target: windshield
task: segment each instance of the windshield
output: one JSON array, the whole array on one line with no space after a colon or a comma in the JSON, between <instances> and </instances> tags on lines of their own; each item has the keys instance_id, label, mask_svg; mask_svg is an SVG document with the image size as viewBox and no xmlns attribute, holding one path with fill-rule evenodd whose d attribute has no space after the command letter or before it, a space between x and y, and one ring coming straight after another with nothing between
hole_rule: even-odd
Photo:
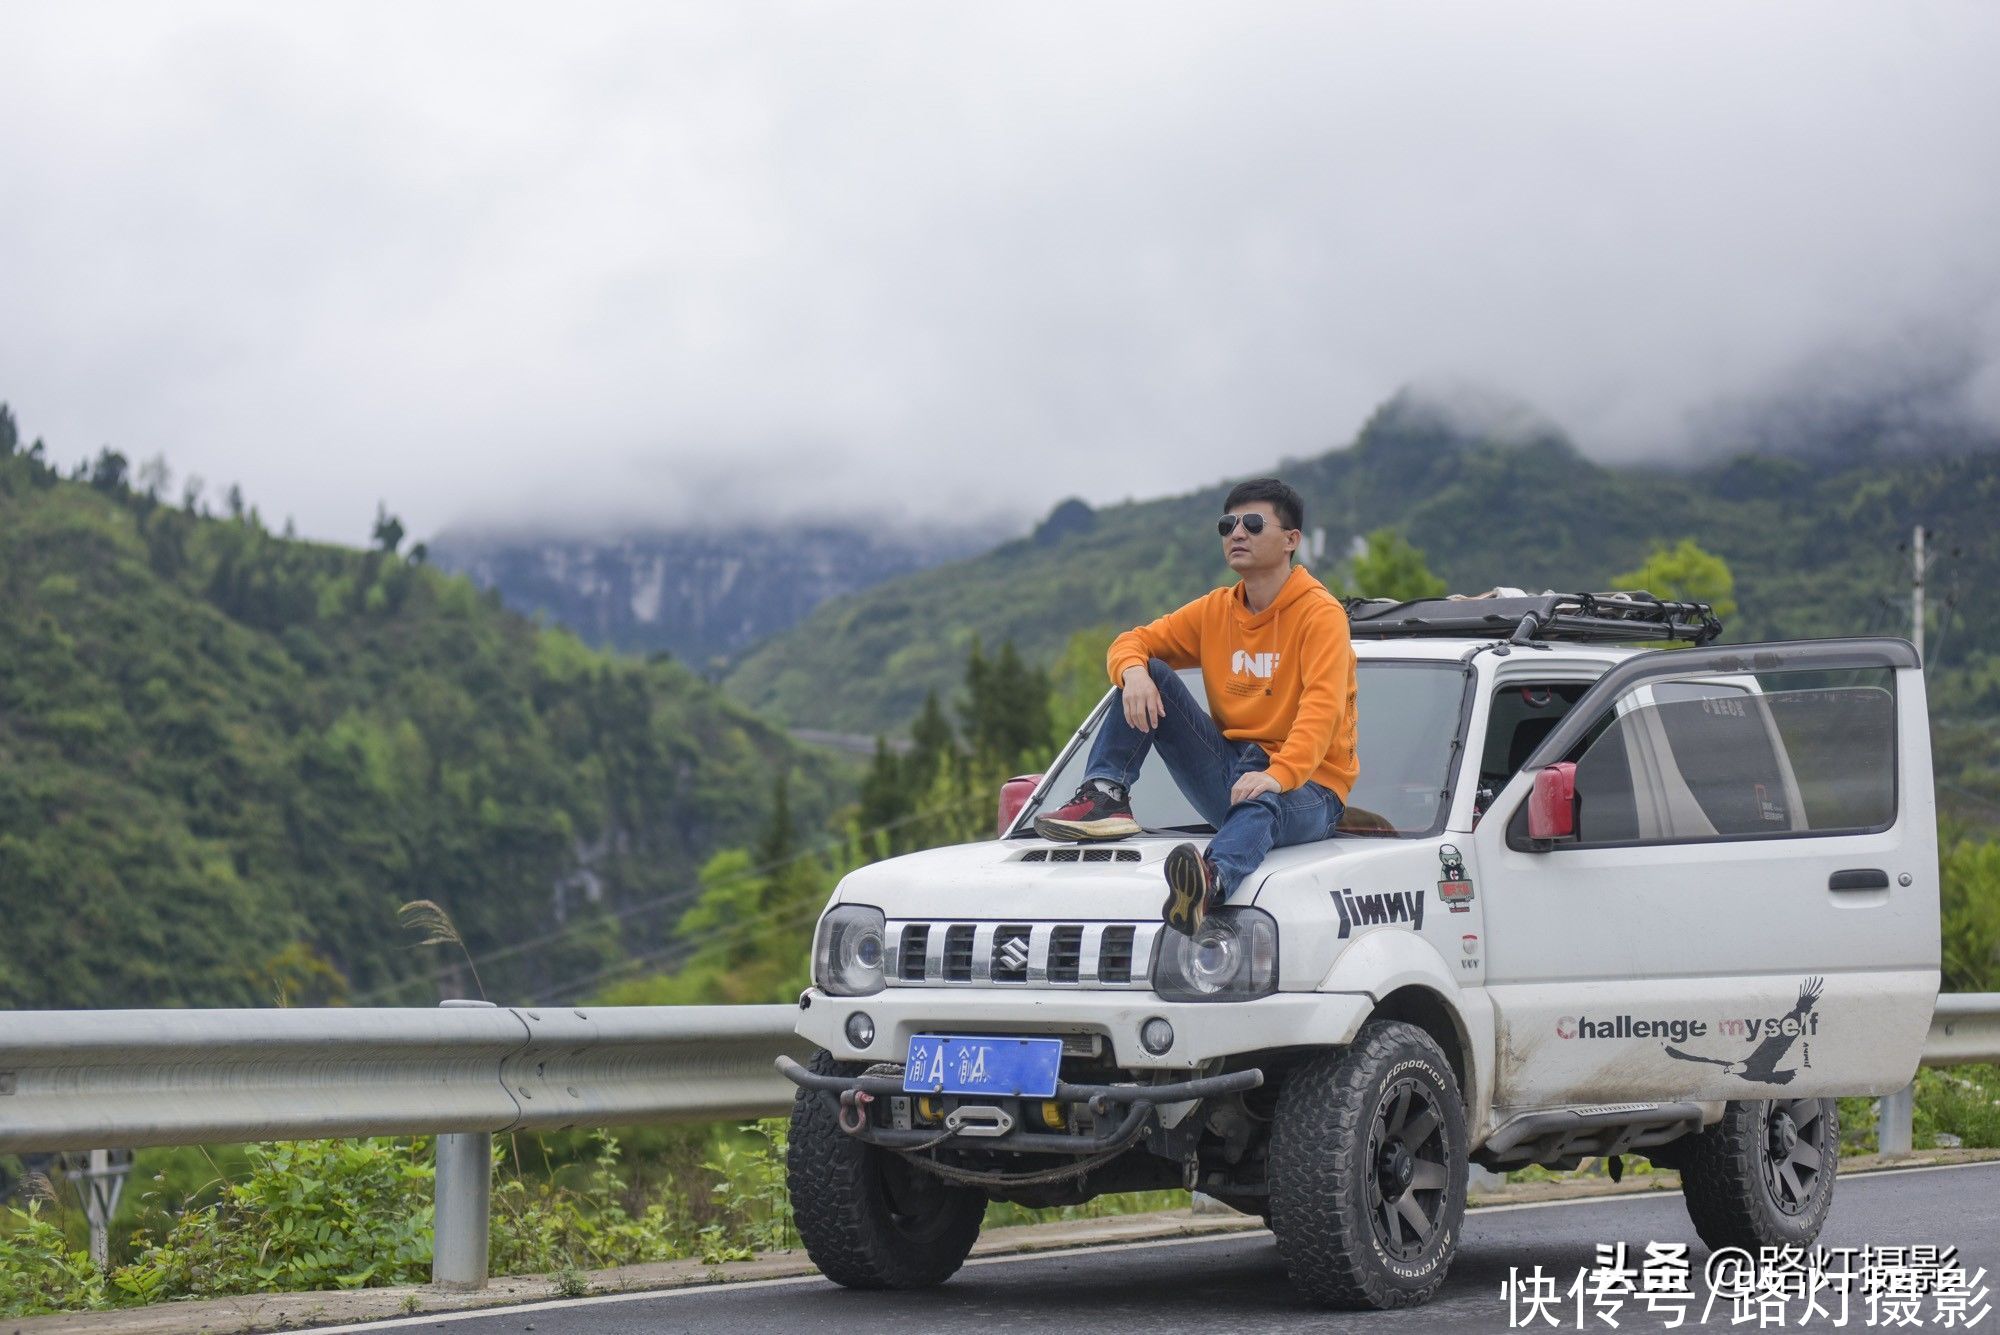
<instances>
[{"instance_id":1,"label":"windshield","mask_svg":"<svg viewBox=\"0 0 2000 1335\"><path fill-rule=\"evenodd\" d=\"M1442 816L1465 689L1465 670L1456 663L1400 661L1361 662L1357 669L1357 744L1360 772L1341 827L1349 832L1410 835L1432 833ZM1149 755L1131 794L1134 816L1145 828L1208 833L1211 829L1183 797L1157 755ZM1064 802L1081 783L1091 744L1103 722L1100 710L1082 744L1072 749L1052 781L1043 788L1043 801ZM1179 673L1195 698L1206 706L1207 698L1199 670L1189 669ZM1031 806L1019 830L1029 828L1036 808Z\"/></svg>"}]
</instances>

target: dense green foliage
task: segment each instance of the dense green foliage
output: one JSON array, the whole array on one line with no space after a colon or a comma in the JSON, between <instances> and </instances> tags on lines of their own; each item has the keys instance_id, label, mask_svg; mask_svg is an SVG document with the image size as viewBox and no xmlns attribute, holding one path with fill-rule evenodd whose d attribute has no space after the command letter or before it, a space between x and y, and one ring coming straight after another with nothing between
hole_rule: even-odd
<instances>
[{"instance_id":1,"label":"dense green foliage","mask_svg":"<svg viewBox=\"0 0 2000 1335\"><path fill-rule=\"evenodd\" d=\"M1949 992L2000 992L2000 840L1973 838L1965 830L1946 829L1941 840L1940 857L1941 871L1940 910L1942 990Z\"/></svg>"},{"instance_id":2,"label":"dense green foliage","mask_svg":"<svg viewBox=\"0 0 2000 1335\"><path fill-rule=\"evenodd\" d=\"M1398 602L1437 597L1449 592L1446 583L1430 570L1423 551L1414 547L1396 530L1384 527L1367 535L1364 548L1349 561L1346 580L1336 578L1327 586L1338 595L1393 599Z\"/></svg>"},{"instance_id":3,"label":"dense green foliage","mask_svg":"<svg viewBox=\"0 0 2000 1335\"><path fill-rule=\"evenodd\" d=\"M1664 599L1707 603L1726 624L1738 611L1733 573L1722 558L1706 551L1689 538L1671 546L1657 546L1636 570L1611 577L1610 584L1613 589L1644 590Z\"/></svg>"},{"instance_id":4,"label":"dense green foliage","mask_svg":"<svg viewBox=\"0 0 2000 1335\"><path fill-rule=\"evenodd\" d=\"M159 1235L143 1228L123 1241L109 1268L96 1266L64 1227L76 1223L39 1198L0 1213L0 1317L256 1293L299 1292L428 1283L432 1255L434 1170L428 1141L383 1139L251 1145L240 1177L216 1183L211 1198L158 1218ZM508 1168L503 1146L497 1148L489 1259L494 1273L568 1275L627 1264L698 1257L713 1264L796 1243L783 1184L784 1121L758 1123L747 1140L719 1129L685 1142L694 1151L647 1181L632 1183L617 1140L597 1135L588 1158L565 1171L528 1178Z\"/></svg>"},{"instance_id":5,"label":"dense green foliage","mask_svg":"<svg viewBox=\"0 0 2000 1335\"><path fill-rule=\"evenodd\" d=\"M830 804L826 765L671 661L616 660L499 609L496 600L400 551L402 526L384 513L367 552L276 537L232 488L226 515L209 518L191 487L179 504L164 499L164 467L149 465L136 487L123 457L109 451L68 479L19 444L11 419L0 421L0 918L0 1007L205 1005L427 1000L471 989L450 954L414 951L396 922L397 905L422 897L447 908L495 999L526 998L664 940L695 891L693 870L717 848L746 843L764 823L774 774L795 772L791 799L806 820L821 820Z\"/></svg>"},{"instance_id":6,"label":"dense green foliage","mask_svg":"<svg viewBox=\"0 0 2000 1335\"><path fill-rule=\"evenodd\" d=\"M701 871L702 895L679 921L673 957L657 975L619 980L597 999L600 1004L683 1004L701 1000L740 1003L789 1001L809 982L809 947L818 915L841 876L861 865L904 852L992 837L999 786L1009 776L1046 765L1062 741L1050 724L1050 675L1025 665L1009 643L989 658L975 642L964 667L964 692L950 721L936 694L929 695L910 730L915 742L904 752L879 741L857 805L841 837L803 848L796 838L781 790L773 804L773 820L754 848L721 852ZM1100 649L1088 701L1102 695L1104 674Z\"/></svg>"},{"instance_id":7,"label":"dense green foliage","mask_svg":"<svg viewBox=\"0 0 2000 1335\"><path fill-rule=\"evenodd\" d=\"M2000 586L2000 547L1985 538L2000 504L2000 455L1853 458L1823 467L1777 457L1745 457L1687 472L1594 463L1554 431L1503 440L1475 438L1405 395L1378 410L1352 446L1279 468L1306 498L1306 526L1324 528L1329 559L1359 538L1390 526L1418 548L1450 588L1471 592L1498 585L1601 589L1642 566L1655 549L1689 539L1728 562L1739 609L1726 630L1729 640L1907 631L1908 537L1919 521L1939 532L1929 647L1953 675L1938 697L1959 719L2000 714L2000 621L1973 592ZM1125 627L1151 618L1225 579L1211 522L1234 478L1184 496L1108 507L1051 525L986 555L906 577L823 605L801 625L746 656L726 683L742 700L811 726L870 732L903 726L929 691L947 689L975 635L990 644L1012 639L1029 664L1052 664L1073 632L1091 626ZM1989 731L1966 743L1980 759L2000 758L2000 742ZM1336 558L1325 572L1333 584L1349 583Z\"/></svg>"}]
</instances>

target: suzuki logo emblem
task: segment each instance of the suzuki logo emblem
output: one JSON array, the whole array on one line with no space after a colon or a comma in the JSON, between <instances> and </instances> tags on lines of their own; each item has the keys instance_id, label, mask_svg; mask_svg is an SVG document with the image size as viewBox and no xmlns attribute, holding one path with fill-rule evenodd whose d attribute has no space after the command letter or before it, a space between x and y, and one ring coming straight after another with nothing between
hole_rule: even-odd
<instances>
[{"instance_id":1,"label":"suzuki logo emblem","mask_svg":"<svg viewBox=\"0 0 2000 1335\"><path fill-rule=\"evenodd\" d=\"M998 949L997 956L999 963L1008 970L1017 972L1025 968L1031 954L1025 939L1018 937L1010 937Z\"/></svg>"}]
</instances>

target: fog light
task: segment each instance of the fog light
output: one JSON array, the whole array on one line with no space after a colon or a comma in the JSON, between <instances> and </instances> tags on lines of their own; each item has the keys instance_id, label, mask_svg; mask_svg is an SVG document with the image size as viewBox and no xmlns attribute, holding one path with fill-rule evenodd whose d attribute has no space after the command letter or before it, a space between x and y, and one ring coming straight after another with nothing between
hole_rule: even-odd
<instances>
[{"instance_id":1,"label":"fog light","mask_svg":"<svg viewBox=\"0 0 2000 1335\"><path fill-rule=\"evenodd\" d=\"M845 1026L846 1035L851 1045L856 1048L865 1049L871 1045L875 1036L875 1028L871 1017L863 1012L854 1012L847 1018Z\"/></svg>"},{"instance_id":2,"label":"fog light","mask_svg":"<svg viewBox=\"0 0 2000 1335\"><path fill-rule=\"evenodd\" d=\"M1155 1017L1144 1022L1140 1035L1141 1043L1148 1053L1155 1055L1162 1055L1172 1047L1175 1035L1171 1025L1165 1018Z\"/></svg>"},{"instance_id":3,"label":"fog light","mask_svg":"<svg viewBox=\"0 0 2000 1335\"><path fill-rule=\"evenodd\" d=\"M1067 1120L1063 1105L1055 1101L1043 1101L1040 1105L1039 1111L1042 1123L1048 1130L1061 1131L1067 1128Z\"/></svg>"}]
</instances>

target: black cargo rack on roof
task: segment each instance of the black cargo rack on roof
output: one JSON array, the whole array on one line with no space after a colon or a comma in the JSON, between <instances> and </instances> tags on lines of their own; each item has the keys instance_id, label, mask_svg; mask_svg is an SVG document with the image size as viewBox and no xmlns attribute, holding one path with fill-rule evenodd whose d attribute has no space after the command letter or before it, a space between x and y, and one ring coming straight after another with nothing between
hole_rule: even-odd
<instances>
[{"instance_id":1,"label":"black cargo rack on roof","mask_svg":"<svg viewBox=\"0 0 2000 1335\"><path fill-rule=\"evenodd\" d=\"M1709 604L1662 600L1645 593L1545 593L1536 595L1455 597L1398 602L1386 599L1351 598L1344 601L1353 637L1376 639L1423 637L1494 638L1519 643L1553 640L1595 642L1674 641L1705 645L1719 636L1723 628Z\"/></svg>"}]
</instances>

